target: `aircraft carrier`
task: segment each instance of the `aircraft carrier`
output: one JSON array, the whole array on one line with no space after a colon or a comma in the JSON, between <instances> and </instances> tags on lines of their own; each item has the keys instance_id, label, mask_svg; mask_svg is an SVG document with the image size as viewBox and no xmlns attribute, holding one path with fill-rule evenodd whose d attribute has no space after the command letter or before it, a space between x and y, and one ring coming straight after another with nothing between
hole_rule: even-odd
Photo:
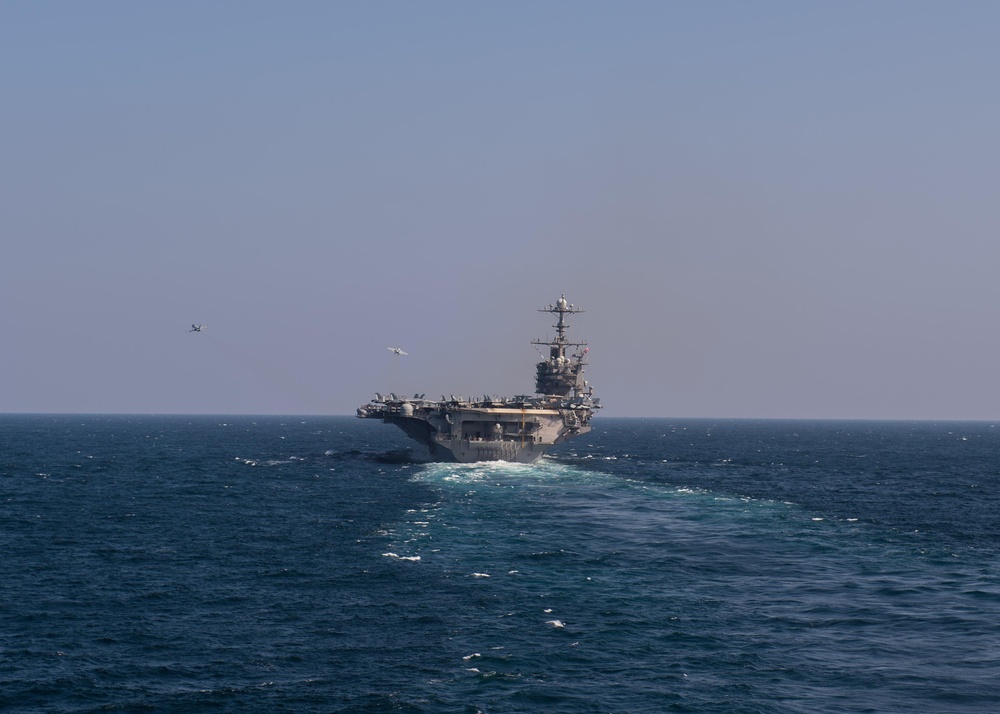
<instances>
[{"instance_id":1,"label":"aircraft carrier","mask_svg":"<svg viewBox=\"0 0 1000 714\"><path fill-rule=\"evenodd\" d=\"M556 303L540 310L557 316L555 337L550 340L536 340L531 343L548 349L548 356L536 365L535 395L471 398L453 396L430 401L420 393L411 398L376 393L374 400L357 409L358 418L376 418L399 427L409 436L427 448L432 460L466 463L484 461L535 462L552 446L589 432L591 416L601 407L599 399L593 398L593 389L583 378L589 350L585 342L569 342L567 316L582 313L562 295Z\"/></svg>"}]
</instances>

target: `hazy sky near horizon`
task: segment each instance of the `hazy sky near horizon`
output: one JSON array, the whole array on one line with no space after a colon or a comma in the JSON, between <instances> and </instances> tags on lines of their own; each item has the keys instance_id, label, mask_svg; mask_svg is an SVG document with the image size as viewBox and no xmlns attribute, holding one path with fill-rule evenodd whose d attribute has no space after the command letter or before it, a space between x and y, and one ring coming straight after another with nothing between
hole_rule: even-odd
<instances>
[{"instance_id":1,"label":"hazy sky near horizon","mask_svg":"<svg viewBox=\"0 0 1000 714\"><path fill-rule=\"evenodd\" d=\"M535 311L564 294L583 309L572 334L591 343L590 379L610 416L964 419L1000 419L1000 143L1000 2L881 1L537 2L6 2L0 4L0 412L348 414L378 391L470 394L531 392L537 353L529 341L551 334L551 317ZM399 344L411 355L396 359L385 347Z\"/></svg>"}]
</instances>

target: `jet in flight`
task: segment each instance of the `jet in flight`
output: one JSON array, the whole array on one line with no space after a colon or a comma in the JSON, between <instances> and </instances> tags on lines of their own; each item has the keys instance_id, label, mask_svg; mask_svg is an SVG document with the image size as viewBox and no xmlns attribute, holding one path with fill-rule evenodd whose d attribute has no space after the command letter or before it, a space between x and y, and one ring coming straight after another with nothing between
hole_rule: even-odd
<instances>
[{"instance_id":1,"label":"jet in flight","mask_svg":"<svg viewBox=\"0 0 1000 714\"><path fill-rule=\"evenodd\" d=\"M409 355L399 347L386 347L397 356L405 355Z\"/></svg>"},{"instance_id":2,"label":"jet in flight","mask_svg":"<svg viewBox=\"0 0 1000 714\"><path fill-rule=\"evenodd\" d=\"M201 332L206 327L205 325L197 324L192 324L192 329L187 332Z\"/></svg>"}]
</instances>

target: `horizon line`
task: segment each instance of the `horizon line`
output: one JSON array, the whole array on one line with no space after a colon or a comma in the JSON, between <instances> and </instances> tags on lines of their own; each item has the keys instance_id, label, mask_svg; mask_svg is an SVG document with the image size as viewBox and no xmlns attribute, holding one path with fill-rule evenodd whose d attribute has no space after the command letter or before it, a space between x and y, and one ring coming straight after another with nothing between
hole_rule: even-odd
<instances>
[{"instance_id":1,"label":"horizon line","mask_svg":"<svg viewBox=\"0 0 1000 714\"><path fill-rule=\"evenodd\" d=\"M972 422L983 423L1000 422L1000 418L967 418L945 417L941 418L891 417L800 417L778 416L678 416L618 415L616 416L601 416L598 420L630 420L645 419L691 421L773 421L822 422L950 422L967 423ZM355 414L311 413L303 412L277 412L273 413L255 412L76 412L33 411L31 412L0 412L0 417L43 416L73 417L77 416L102 417L194 417L217 418L251 417L320 418L357 418Z\"/></svg>"}]
</instances>

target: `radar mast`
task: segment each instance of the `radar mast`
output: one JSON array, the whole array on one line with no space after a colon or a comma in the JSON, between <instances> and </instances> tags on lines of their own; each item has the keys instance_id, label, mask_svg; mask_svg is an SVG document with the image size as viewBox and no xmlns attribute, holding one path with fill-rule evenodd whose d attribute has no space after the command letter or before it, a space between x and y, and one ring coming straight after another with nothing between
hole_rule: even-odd
<instances>
[{"instance_id":1,"label":"radar mast","mask_svg":"<svg viewBox=\"0 0 1000 714\"><path fill-rule=\"evenodd\" d=\"M539 312L547 312L557 316L557 323L553 326L556 330L556 336L549 341L535 340L531 344L549 347L549 357L536 365L536 394L563 397L582 395L584 389L583 368L587 351L586 342L570 342L567 336L568 325L567 315L580 313L584 311L568 303L563 293L556 304L540 309ZM583 347L584 349L571 357L567 357L566 352L569 347Z\"/></svg>"}]
</instances>

